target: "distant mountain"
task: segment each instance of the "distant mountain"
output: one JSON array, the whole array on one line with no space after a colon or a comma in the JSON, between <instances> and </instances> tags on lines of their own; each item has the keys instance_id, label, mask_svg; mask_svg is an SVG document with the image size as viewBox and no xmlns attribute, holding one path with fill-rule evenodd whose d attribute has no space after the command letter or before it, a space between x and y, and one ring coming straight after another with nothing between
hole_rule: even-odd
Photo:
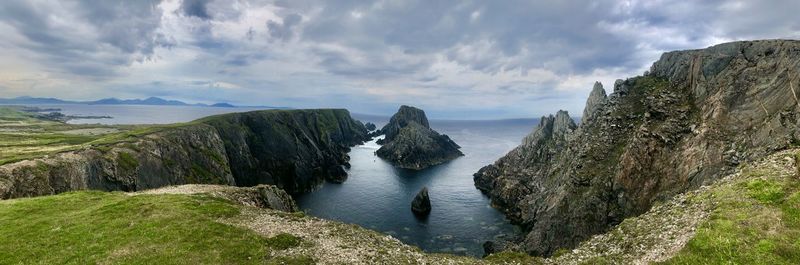
<instances>
[{"instance_id":1,"label":"distant mountain","mask_svg":"<svg viewBox=\"0 0 800 265\"><path fill-rule=\"evenodd\" d=\"M6 99L0 98L0 104L73 104L73 102L66 101L54 98L37 98L25 96L16 98Z\"/></svg>"},{"instance_id":2,"label":"distant mountain","mask_svg":"<svg viewBox=\"0 0 800 265\"><path fill-rule=\"evenodd\" d=\"M78 104L101 105L150 105L173 106L192 106L215 107L237 107L228 103L218 103L211 105L199 103L197 104L189 104L181 101L173 100L168 100L156 97L151 97L144 99L128 99L108 98L92 101L71 101L54 98L39 98L24 96L20 97L12 98L7 99L0 98L0 104L15 104L19 105L32 104Z\"/></svg>"},{"instance_id":3,"label":"distant mountain","mask_svg":"<svg viewBox=\"0 0 800 265\"><path fill-rule=\"evenodd\" d=\"M135 99L123 100L115 98L108 98L95 101L86 102L87 104L96 105L165 105L180 106L184 106L191 105L184 102L179 101L175 100L166 100L161 98L155 97L150 97L145 99Z\"/></svg>"}]
</instances>

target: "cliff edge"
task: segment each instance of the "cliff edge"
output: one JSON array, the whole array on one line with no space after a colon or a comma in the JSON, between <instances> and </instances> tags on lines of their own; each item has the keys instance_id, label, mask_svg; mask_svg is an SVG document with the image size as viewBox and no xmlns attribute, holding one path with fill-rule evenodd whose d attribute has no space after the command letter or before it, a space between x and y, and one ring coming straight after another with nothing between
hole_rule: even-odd
<instances>
[{"instance_id":1,"label":"cliff edge","mask_svg":"<svg viewBox=\"0 0 800 265\"><path fill-rule=\"evenodd\" d=\"M291 193L309 191L325 180L341 182L348 176L342 166L347 165L349 148L367 139L367 131L361 123L351 118L349 112L343 109L321 109L317 110L273 110L226 114L204 118L190 123L139 129L143 132L128 132L87 143L83 148L18 162L0 165L0 199L48 195L74 190L137 191L172 185L191 184L219 184L237 186L254 186L260 184L272 184Z\"/></svg>"},{"instance_id":2,"label":"cliff edge","mask_svg":"<svg viewBox=\"0 0 800 265\"><path fill-rule=\"evenodd\" d=\"M601 86L595 85L587 104L581 125L576 127L566 112L543 118L538 127L516 148L494 163L483 168L474 175L476 186L490 196L493 204L527 232L520 246L530 254L549 255L561 248L572 248L592 235L604 232L626 218L644 213L655 203L710 183L730 173L742 162L757 159L798 142L800 121L797 84L800 79L800 40L763 40L726 43L699 50L667 52L644 75L614 82L614 92L607 96Z\"/></svg>"}]
</instances>

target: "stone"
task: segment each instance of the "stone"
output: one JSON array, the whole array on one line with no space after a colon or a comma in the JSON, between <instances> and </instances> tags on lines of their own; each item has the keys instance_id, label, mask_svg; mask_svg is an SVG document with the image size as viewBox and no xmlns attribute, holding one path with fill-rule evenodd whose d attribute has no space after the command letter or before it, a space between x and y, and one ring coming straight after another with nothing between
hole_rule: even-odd
<instances>
[{"instance_id":1,"label":"stone","mask_svg":"<svg viewBox=\"0 0 800 265\"><path fill-rule=\"evenodd\" d=\"M415 215L424 216L428 215L431 211L431 205L428 192L427 187L423 187L418 193L413 200L411 204L411 210Z\"/></svg>"},{"instance_id":2,"label":"stone","mask_svg":"<svg viewBox=\"0 0 800 265\"><path fill-rule=\"evenodd\" d=\"M595 82L595 83L587 101L584 109L581 123L585 123L606 103L607 99L606 93L603 86L600 82Z\"/></svg>"},{"instance_id":3,"label":"stone","mask_svg":"<svg viewBox=\"0 0 800 265\"><path fill-rule=\"evenodd\" d=\"M371 132L376 130L377 128L375 124L370 122L366 122L368 123L365 123L365 128L369 131Z\"/></svg>"}]
</instances>

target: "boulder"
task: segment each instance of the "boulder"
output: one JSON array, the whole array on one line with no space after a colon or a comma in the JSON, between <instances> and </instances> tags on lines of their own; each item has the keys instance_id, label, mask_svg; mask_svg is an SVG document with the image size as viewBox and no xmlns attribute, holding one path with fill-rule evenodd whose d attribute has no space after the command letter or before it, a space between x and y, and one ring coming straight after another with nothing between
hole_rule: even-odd
<instances>
[{"instance_id":1,"label":"boulder","mask_svg":"<svg viewBox=\"0 0 800 265\"><path fill-rule=\"evenodd\" d=\"M416 215L428 215L431 211L431 205L429 197L427 188L423 187L413 200L411 204L411 208L412 212Z\"/></svg>"}]
</instances>

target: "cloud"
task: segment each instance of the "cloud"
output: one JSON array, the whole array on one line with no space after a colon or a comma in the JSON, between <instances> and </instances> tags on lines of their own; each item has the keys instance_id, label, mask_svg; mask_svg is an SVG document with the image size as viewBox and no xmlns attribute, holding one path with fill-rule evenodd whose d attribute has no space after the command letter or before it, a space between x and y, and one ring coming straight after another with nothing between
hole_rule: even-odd
<instances>
[{"instance_id":1,"label":"cloud","mask_svg":"<svg viewBox=\"0 0 800 265\"><path fill-rule=\"evenodd\" d=\"M207 0L184 0L181 5L181 10L184 15L189 16L193 16L205 20L211 19L212 17L208 13L206 5L209 1Z\"/></svg>"},{"instance_id":2,"label":"cloud","mask_svg":"<svg viewBox=\"0 0 800 265\"><path fill-rule=\"evenodd\" d=\"M5 37L0 46L0 91L10 94L67 95L79 97L159 95L206 102L225 101L250 105L278 105L298 107L346 107L356 112L383 113L394 111L397 104L415 104L428 110L432 116L459 118L459 113L469 113L470 117L533 117L563 109L579 114L593 82L600 79L608 88L615 79L641 74L663 51L699 48L731 40L774 38L800 38L800 20L794 19L800 8L795 1L779 0L767 2L745 0L675 1L658 0L542 1L515 0L505 1L333 1L311 0L273 1L268 0L60 1L33 1L11 0L0 2L0 33Z\"/></svg>"},{"instance_id":3,"label":"cloud","mask_svg":"<svg viewBox=\"0 0 800 265\"><path fill-rule=\"evenodd\" d=\"M293 35L293 27L302 21L302 17L298 14L291 14L283 17L281 24L273 21L268 21L267 25L270 35L274 38L280 39L284 40L291 39Z\"/></svg>"},{"instance_id":4,"label":"cloud","mask_svg":"<svg viewBox=\"0 0 800 265\"><path fill-rule=\"evenodd\" d=\"M81 76L104 77L115 75L118 66L125 66L137 61L150 59L156 47L171 45L167 37L157 33L160 22L161 12L156 1L84 1L62 2L20 1L1 1L0 6L0 21L13 31L3 35L11 35L14 47L33 54L34 60L47 70L55 72L67 72Z\"/></svg>"}]
</instances>

